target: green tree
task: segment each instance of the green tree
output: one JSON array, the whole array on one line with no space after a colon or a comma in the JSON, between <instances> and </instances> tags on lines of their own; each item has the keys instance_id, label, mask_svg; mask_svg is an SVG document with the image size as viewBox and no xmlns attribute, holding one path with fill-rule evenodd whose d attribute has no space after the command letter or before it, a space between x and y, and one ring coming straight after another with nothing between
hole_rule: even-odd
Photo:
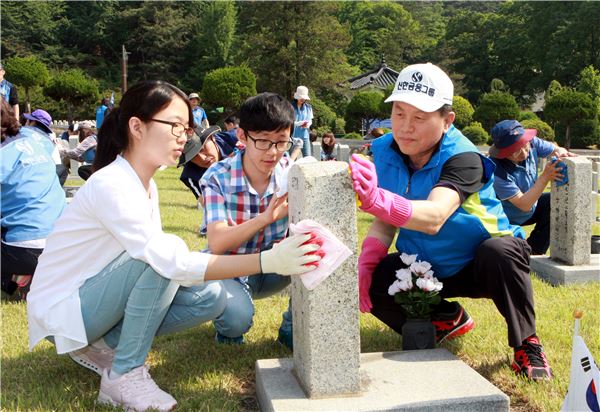
<instances>
[{"instance_id":1,"label":"green tree","mask_svg":"<svg viewBox=\"0 0 600 412\"><path fill-rule=\"evenodd\" d=\"M594 106L592 100L587 94L567 89L556 94L546 101L544 109L544 114L548 119L561 124L565 127L565 138L563 144L568 150L571 146L571 126L579 120L584 120L594 118Z\"/></svg>"},{"instance_id":2,"label":"green tree","mask_svg":"<svg viewBox=\"0 0 600 412\"><path fill-rule=\"evenodd\" d=\"M351 39L347 28L340 23L333 14L339 6L336 2L281 2L255 2L239 3L240 10L238 19L240 59L246 61L257 77L258 89L276 92L290 98L298 85L306 85L314 94L329 88L335 88L336 84L358 72L348 64L344 51Z\"/></svg>"},{"instance_id":3,"label":"green tree","mask_svg":"<svg viewBox=\"0 0 600 412\"><path fill-rule=\"evenodd\" d=\"M600 114L600 71L599 71L591 65L584 68L581 72L579 81L577 85L577 90L584 93L588 94L594 103L596 117Z\"/></svg>"},{"instance_id":4,"label":"green tree","mask_svg":"<svg viewBox=\"0 0 600 412\"><path fill-rule=\"evenodd\" d=\"M481 123L487 130L491 130L494 124L501 120L510 119L515 119L519 113L519 108L515 98L511 94L504 92L491 92L482 95L479 104L475 110L473 115L473 119Z\"/></svg>"},{"instance_id":5,"label":"green tree","mask_svg":"<svg viewBox=\"0 0 600 412\"><path fill-rule=\"evenodd\" d=\"M23 57L16 57L8 58L5 64L7 73L10 73L12 82L18 86L24 87L25 91L26 112L31 113L30 96L30 90L36 86L44 86L49 79L49 73L46 65L35 56Z\"/></svg>"},{"instance_id":6,"label":"green tree","mask_svg":"<svg viewBox=\"0 0 600 412\"><path fill-rule=\"evenodd\" d=\"M548 84L551 80L556 79L563 85L572 87L576 85L577 77L573 75L580 72L584 67L591 65L600 68L600 30L596 30L600 25L600 3L592 1L572 2L553 2L542 1L538 2L526 2L528 11L525 16L527 27L524 32L531 40L532 47L529 48L529 54L536 62L535 67L540 74L537 78L539 85Z\"/></svg>"},{"instance_id":7,"label":"green tree","mask_svg":"<svg viewBox=\"0 0 600 412\"><path fill-rule=\"evenodd\" d=\"M193 25L191 35L187 45L187 60L190 64L187 73L187 87L192 90L196 90L202 84L204 77L209 71L219 68L232 65L234 56L233 44L235 36L237 17L237 10L233 0L210 2L202 6L203 11L200 18Z\"/></svg>"},{"instance_id":8,"label":"green tree","mask_svg":"<svg viewBox=\"0 0 600 412\"><path fill-rule=\"evenodd\" d=\"M373 120L383 117L388 115L381 112L381 103L384 99L384 97L380 92L374 91L368 91L364 92L357 92L347 106L345 118L346 122L346 130L359 131L364 122L365 129L368 131Z\"/></svg>"},{"instance_id":9,"label":"green tree","mask_svg":"<svg viewBox=\"0 0 600 412\"><path fill-rule=\"evenodd\" d=\"M311 106L312 105L314 114L313 127L327 127L331 131L335 130L336 115L334 111L329 108L325 102L314 96L310 101Z\"/></svg>"},{"instance_id":10,"label":"green tree","mask_svg":"<svg viewBox=\"0 0 600 412\"><path fill-rule=\"evenodd\" d=\"M466 99L460 96L454 96L452 106L454 111L456 115L454 123L456 127L462 130L463 128L472 123L474 109L470 102Z\"/></svg>"},{"instance_id":11,"label":"green tree","mask_svg":"<svg viewBox=\"0 0 600 412\"><path fill-rule=\"evenodd\" d=\"M202 95L207 103L216 107L223 107L225 117L231 113L237 111L238 107L249 97L257 94L256 85L256 77L249 68L243 67L229 67L217 69L210 72L205 76L202 91Z\"/></svg>"},{"instance_id":12,"label":"green tree","mask_svg":"<svg viewBox=\"0 0 600 412\"><path fill-rule=\"evenodd\" d=\"M350 63L359 67L363 70L371 70L380 63L382 53L385 53L386 62L392 67L401 68L409 62L415 61L427 43L426 37L427 29L421 30L420 24L412 18L411 14L399 3L388 1L380 1L376 2L344 2L338 15L341 22L348 25L352 36L352 40L347 49L348 58Z\"/></svg>"},{"instance_id":13,"label":"green tree","mask_svg":"<svg viewBox=\"0 0 600 412\"><path fill-rule=\"evenodd\" d=\"M549 84L546 90L545 95L545 99L549 99L559 92L563 90L563 88L560 83L556 80L552 80Z\"/></svg>"},{"instance_id":14,"label":"green tree","mask_svg":"<svg viewBox=\"0 0 600 412\"><path fill-rule=\"evenodd\" d=\"M47 1L1 1L0 26L2 30L1 54L4 58L15 56L35 55L45 62L51 64L60 64L67 52L61 42L60 29L67 21L65 17L65 1Z\"/></svg>"},{"instance_id":15,"label":"green tree","mask_svg":"<svg viewBox=\"0 0 600 412\"><path fill-rule=\"evenodd\" d=\"M46 94L57 101L65 101L67 105L68 115L67 113L69 124L73 119L73 106L88 104L93 104L98 100L99 94L98 84L96 80L88 76L79 69L70 69L68 70L59 72L51 78L44 90Z\"/></svg>"},{"instance_id":16,"label":"green tree","mask_svg":"<svg viewBox=\"0 0 600 412\"><path fill-rule=\"evenodd\" d=\"M473 144L477 145L481 145L486 144L490 140L490 136L486 130L482 127L481 123L477 122L473 122L462 130L462 132Z\"/></svg>"}]
</instances>

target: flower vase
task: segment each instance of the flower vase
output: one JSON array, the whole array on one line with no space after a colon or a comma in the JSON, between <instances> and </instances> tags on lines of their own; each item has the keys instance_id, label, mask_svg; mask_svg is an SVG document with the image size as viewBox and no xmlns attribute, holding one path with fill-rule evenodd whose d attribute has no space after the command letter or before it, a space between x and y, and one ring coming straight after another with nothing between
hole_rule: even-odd
<instances>
[{"instance_id":1,"label":"flower vase","mask_svg":"<svg viewBox=\"0 0 600 412\"><path fill-rule=\"evenodd\" d=\"M402 328L402 349L405 350L433 349L435 346L435 342L436 332L434 327L430 320L426 319L408 319Z\"/></svg>"}]
</instances>

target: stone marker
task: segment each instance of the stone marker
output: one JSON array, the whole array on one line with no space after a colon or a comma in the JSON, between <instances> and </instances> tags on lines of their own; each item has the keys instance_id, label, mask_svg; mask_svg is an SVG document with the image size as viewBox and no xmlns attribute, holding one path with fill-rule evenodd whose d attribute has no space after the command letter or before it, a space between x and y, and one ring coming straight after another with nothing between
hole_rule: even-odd
<instances>
[{"instance_id":1,"label":"stone marker","mask_svg":"<svg viewBox=\"0 0 600 412\"><path fill-rule=\"evenodd\" d=\"M331 275L313 291L308 291L298 277L293 277L291 290L294 338L294 367L298 378L308 397L320 397L356 393L359 389L360 344L358 311L349 309L358 307L357 258L355 254L350 257ZM289 174L289 213L290 223L297 223L307 217L325 226L354 252L357 248L356 205L346 162L320 162L293 166Z\"/></svg>"},{"instance_id":2,"label":"stone marker","mask_svg":"<svg viewBox=\"0 0 600 412\"><path fill-rule=\"evenodd\" d=\"M312 156L319 161L320 161L321 157L321 143L319 142L311 142Z\"/></svg>"},{"instance_id":3,"label":"stone marker","mask_svg":"<svg viewBox=\"0 0 600 412\"><path fill-rule=\"evenodd\" d=\"M535 272L541 277L546 279L553 284L560 284L591 281L600 281L600 255L591 255L590 251L591 231L591 223L588 217L592 212L592 193L590 186L592 169L590 161L583 157L562 158L567 165L569 182L562 186L558 186L553 182L551 192L551 215L550 244L551 256L531 256L531 270Z\"/></svg>"},{"instance_id":4,"label":"stone marker","mask_svg":"<svg viewBox=\"0 0 600 412\"><path fill-rule=\"evenodd\" d=\"M340 161L345 162L349 162L350 160L350 148L348 145L340 144L338 147L338 151L337 160Z\"/></svg>"},{"instance_id":5,"label":"stone marker","mask_svg":"<svg viewBox=\"0 0 600 412\"><path fill-rule=\"evenodd\" d=\"M357 266L357 255L352 255L329 277L312 291L308 291L297 276L292 278L292 301L294 340L293 359L257 360L256 365L256 389L261 411L387 411L398 410L457 411L509 411L509 398L465 364L445 349L418 351L360 354ZM289 217L293 224L307 217L323 224L353 251L357 249L356 205L346 162L318 162L294 165L289 175Z\"/></svg>"}]
</instances>

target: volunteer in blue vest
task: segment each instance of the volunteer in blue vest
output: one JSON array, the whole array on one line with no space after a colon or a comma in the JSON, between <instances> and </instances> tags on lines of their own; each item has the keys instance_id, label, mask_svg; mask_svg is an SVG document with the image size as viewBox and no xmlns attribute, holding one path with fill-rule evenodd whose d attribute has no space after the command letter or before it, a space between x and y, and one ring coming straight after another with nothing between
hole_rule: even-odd
<instances>
[{"instance_id":1,"label":"volunteer in blue vest","mask_svg":"<svg viewBox=\"0 0 600 412\"><path fill-rule=\"evenodd\" d=\"M312 107L308 102L310 99L308 92L308 88L304 86L298 86L293 97L293 105L295 113L295 119L292 137L295 140L300 138L302 142L302 146L300 146L295 142L296 145L302 149L302 154L304 157L312 155L312 147L309 134L312 123L313 115L313 111ZM294 153L294 149L292 149L290 153Z\"/></svg>"},{"instance_id":2,"label":"volunteer in blue vest","mask_svg":"<svg viewBox=\"0 0 600 412\"><path fill-rule=\"evenodd\" d=\"M110 102L109 98L105 97L104 97L101 102L100 106L96 109L96 127L98 130L100 129L104 119L108 113L109 111L109 106Z\"/></svg>"},{"instance_id":3,"label":"volunteer in blue vest","mask_svg":"<svg viewBox=\"0 0 600 412\"><path fill-rule=\"evenodd\" d=\"M489 153L496 164L494 186L497 197L501 200L505 212L511 224L524 226L536 224L527 240L532 250L532 254L538 255L547 253L550 240L550 192L543 192L550 181L559 181L563 178L562 167L556 162L548 161L542 173L538 177L538 166L540 158L577 156L561 147L537 137L535 129L524 129L517 120L503 120L495 125L492 130L493 145L489 148Z\"/></svg>"},{"instance_id":4,"label":"volunteer in blue vest","mask_svg":"<svg viewBox=\"0 0 600 412\"><path fill-rule=\"evenodd\" d=\"M4 78L5 74L4 66L0 62L0 95L4 100L8 102L11 107L13 112L16 119L19 120L19 113L20 115L19 106L19 102L17 88L13 84L9 82Z\"/></svg>"},{"instance_id":5,"label":"volunteer in blue vest","mask_svg":"<svg viewBox=\"0 0 600 412\"><path fill-rule=\"evenodd\" d=\"M65 206L65 194L62 189L55 171L55 163L47 149L47 135L32 128L21 127L10 106L6 101L0 99L1 107L1 136L0 161L1 209L1 282L2 290L12 296L18 289L20 298L24 298L27 293L30 281L36 269L39 257L46 245L46 239Z\"/></svg>"},{"instance_id":6,"label":"volunteer in blue vest","mask_svg":"<svg viewBox=\"0 0 600 412\"><path fill-rule=\"evenodd\" d=\"M209 127L209 123L204 109L199 106L201 99L198 93L190 93L188 98L192 107L192 112L194 119L195 128L199 127L205 129Z\"/></svg>"},{"instance_id":7,"label":"volunteer in blue vest","mask_svg":"<svg viewBox=\"0 0 600 412\"><path fill-rule=\"evenodd\" d=\"M452 297L491 298L507 323L509 345L514 349L513 370L534 380L551 378L551 370L537 335L529 263L530 248L525 240L522 228L510 224L493 189L493 162L480 154L476 147L452 125L456 114L452 111L453 85L449 77L438 67L428 63L412 65L403 69L387 102L392 102L392 132L373 141L374 164L356 155L352 156L351 171L354 189L361 203L361 209L376 217L363 243L359 261L359 298L361 311L371 313L400 334L406 318L401 308L388 293L397 271L405 267L398 253L417 254L417 259L431 263L434 274L444 284L440 294L444 298L432 315L438 343L465 333L474 328L474 322L459 303L445 300ZM387 253L397 232L398 236L393 254Z\"/></svg>"}]
</instances>

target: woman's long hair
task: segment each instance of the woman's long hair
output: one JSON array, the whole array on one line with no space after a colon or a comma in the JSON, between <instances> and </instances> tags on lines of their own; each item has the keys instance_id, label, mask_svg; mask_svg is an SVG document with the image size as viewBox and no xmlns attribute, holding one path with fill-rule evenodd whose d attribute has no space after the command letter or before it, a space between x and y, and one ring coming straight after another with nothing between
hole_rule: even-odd
<instances>
[{"instance_id":1,"label":"woman's long hair","mask_svg":"<svg viewBox=\"0 0 600 412\"><path fill-rule=\"evenodd\" d=\"M321 141L321 145L322 151L328 154L331 154L335 148L336 140L333 133L329 132L325 132L323 136ZM330 139L330 145L326 145L325 142L325 137L329 137Z\"/></svg>"},{"instance_id":2,"label":"woman's long hair","mask_svg":"<svg viewBox=\"0 0 600 412\"><path fill-rule=\"evenodd\" d=\"M3 99L1 99L1 141L3 141L8 137L17 135L20 129L20 125L19 121L15 117L14 112L10 104Z\"/></svg>"},{"instance_id":3,"label":"woman's long hair","mask_svg":"<svg viewBox=\"0 0 600 412\"><path fill-rule=\"evenodd\" d=\"M185 94L178 88L164 81L142 81L132 87L123 95L119 107L114 108L104 120L98 134L98 145L92 168L94 172L99 170L114 161L117 155L129 148L129 119L135 117L147 122L156 114L169 105L177 95L187 104L189 113L189 124L193 124L193 117L190 104Z\"/></svg>"}]
</instances>

